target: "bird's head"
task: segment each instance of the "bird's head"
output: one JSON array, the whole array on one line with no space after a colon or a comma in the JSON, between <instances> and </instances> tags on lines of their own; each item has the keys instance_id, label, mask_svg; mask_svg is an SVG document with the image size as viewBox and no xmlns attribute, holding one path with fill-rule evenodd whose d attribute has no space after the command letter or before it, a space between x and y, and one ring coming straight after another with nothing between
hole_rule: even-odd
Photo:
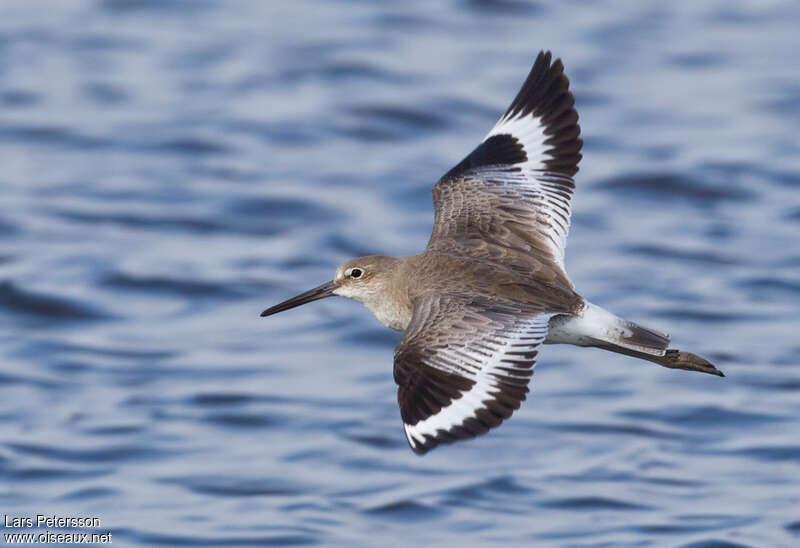
<instances>
[{"instance_id":1,"label":"bird's head","mask_svg":"<svg viewBox=\"0 0 800 548\"><path fill-rule=\"evenodd\" d=\"M309 302L336 295L353 299L363 303L372 309L371 304L387 290L399 259L393 257L377 255L373 255L350 260L338 267L332 280L265 310L261 314L262 318L267 316L305 304Z\"/></svg>"}]
</instances>

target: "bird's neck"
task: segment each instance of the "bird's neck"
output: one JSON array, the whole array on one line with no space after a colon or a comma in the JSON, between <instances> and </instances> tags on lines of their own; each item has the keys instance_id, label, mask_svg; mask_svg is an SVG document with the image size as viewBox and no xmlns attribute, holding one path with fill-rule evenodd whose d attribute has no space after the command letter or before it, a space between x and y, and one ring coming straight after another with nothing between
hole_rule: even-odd
<instances>
[{"instance_id":1,"label":"bird's neck","mask_svg":"<svg viewBox=\"0 0 800 548\"><path fill-rule=\"evenodd\" d=\"M413 302L409 294L408 260L400 260L391 274L392 278L390 282L383 284L380 291L366 296L361 301L375 316L382 323L393 330L404 331L410 322L413 311Z\"/></svg>"},{"instance_id":2,"label":"bird's neck","mask_svg":"<svg viewBox=\"0 0 800 548\"><path fill-rule=\"evenodd\" d=\"M388 327L403 332L410 322L413 310L413 306L406 302L389 299L363 302L373 313L379 321Z\"/></svg>"}]
</instances>

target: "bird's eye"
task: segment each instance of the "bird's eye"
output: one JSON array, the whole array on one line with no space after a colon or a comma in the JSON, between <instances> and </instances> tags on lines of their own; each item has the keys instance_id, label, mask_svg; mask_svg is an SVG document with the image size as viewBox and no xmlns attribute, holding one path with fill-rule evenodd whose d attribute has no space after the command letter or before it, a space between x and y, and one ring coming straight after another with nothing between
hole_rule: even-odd
<instances>
[{"instance_id":1,"label":"bird's eye","mask_svg":"<svg viewBox=\"0 0 800 548\"><path fill-rule=\"evenodd\" d=\"M350 277L354 279L356 279L360 278L363 274L363 270L359 268L352 268L350 272Z\"/></svg>"}]
</instances>

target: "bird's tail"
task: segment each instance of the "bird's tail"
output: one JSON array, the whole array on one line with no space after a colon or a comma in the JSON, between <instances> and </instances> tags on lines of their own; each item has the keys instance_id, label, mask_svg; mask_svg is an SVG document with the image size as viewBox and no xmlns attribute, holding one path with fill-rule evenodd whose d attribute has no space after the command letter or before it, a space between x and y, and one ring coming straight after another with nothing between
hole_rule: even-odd
<instances>
[{"instance_id":1,"label":"bird's tail","mask_svg":"<svg viewBox=\"0 0 800 548\"><path fill-rule=\"evenodd\" d=\"M562 343L602 348L606 350L647 360L668 368L689 370L724 376L715 366L703 358L691 353L668 348L670 340L669 335L622 319L600 307L585 301L583 311L578 315L558 315L551 318L546 343Z\"/></svg>"},{"instance_id":2,"label":"bird's tail","mask_svg":"<svg viewBox=\"0 0 800 548\"><path fill-rule=\"evenodd\" d=\"M561 315L555 316L550 320L548 336L545 342L552 343L564 343L582 346L593 346L610 345L636 352L654 356L664 356L669 344L669 335L620 318L600 307L585 300L583 309L579 315Z\"/></svg>"}]
</instances>

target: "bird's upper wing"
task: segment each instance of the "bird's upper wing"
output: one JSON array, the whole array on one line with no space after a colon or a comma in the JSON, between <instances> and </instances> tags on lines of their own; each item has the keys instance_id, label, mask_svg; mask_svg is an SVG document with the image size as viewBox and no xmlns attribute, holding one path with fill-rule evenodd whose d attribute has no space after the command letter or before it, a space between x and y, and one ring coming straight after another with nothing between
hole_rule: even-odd
<instances>
[{"instance_id":1,"label":"bird's upper wing","mask_svg":"<svg viewBox=\"0 0 800 548\"><path fill-rule=\"evenodd\" d=\"M570 200L574 187L572 176L578 171L582 143L574 101L560 59L551 64L551 53L540 52L525 82L512 104L483 141L472 153L440 179L433 189L435 212L434 226L427 250L462 254L500 263L523 272L551 272L551 277L563 274L564 250L570 222Z\"/></svg>"},{"instance_id":2,"label":"bird's upper wing","mask_svg":"<svg viewBox=\"0 0 800 548\"><path fill-rule=\"evenodd\" d=\"M394 362L394 376L398 387L398 401L407 439L414 453L423 454L437 445L475 437L498 425L515 411L526 397L538 347L545 339L551 314L532 307L494 303L486 299L446 295L427 295L417 300L410 323L395 351Z\"/></svg>"}]
</instances>

